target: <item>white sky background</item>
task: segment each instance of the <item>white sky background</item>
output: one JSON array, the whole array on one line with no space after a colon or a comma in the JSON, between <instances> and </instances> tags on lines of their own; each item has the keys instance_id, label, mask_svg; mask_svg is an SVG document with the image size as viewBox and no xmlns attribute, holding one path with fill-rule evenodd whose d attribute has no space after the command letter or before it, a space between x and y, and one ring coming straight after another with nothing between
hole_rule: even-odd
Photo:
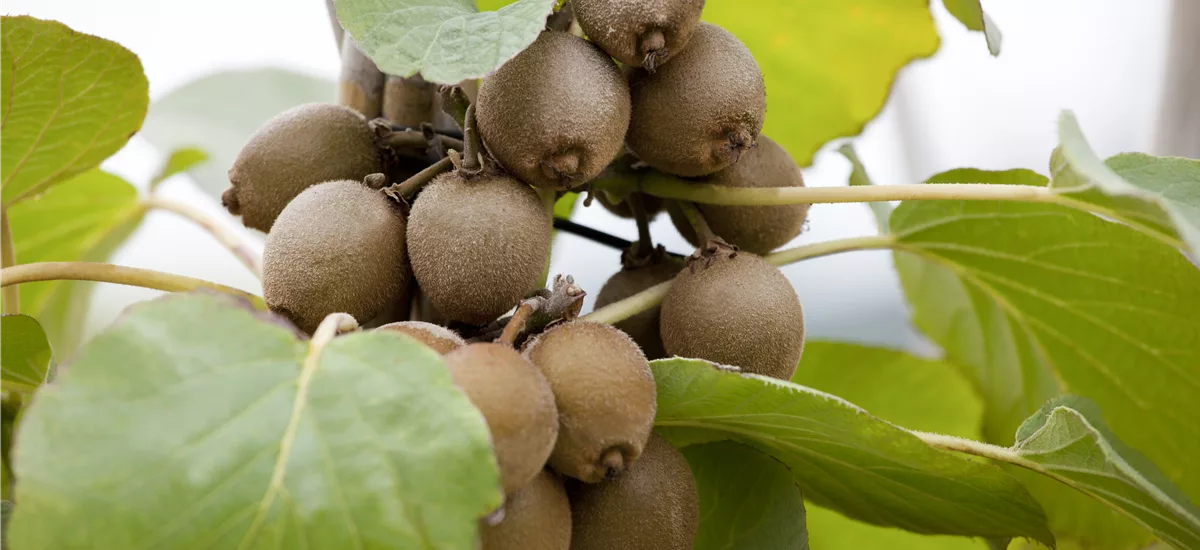
<instances>
[{"instance_id":1,"label":"white sky background","mask_svg":"<svg viewBox=\"0 0 1200 550\"><path fill-rule=\"evenodd\" d=\"M913 183L942 170L959 167L998 169L1023 167L1046 173L1049 153L1056 143L1055 122L1061 109L1073 109L1093 146L1102 157L1125 151L1152 152L1168 41L1170 0L984 0L984 7L1003 32L1003 50L1000 58L990 58L981 33L969 33L935 1L942 47L936 56L903 69L885 110L856 141L857 151L877 184ZM339 61L322 0L209 0L201 3L160 0L4 0L0 12L60 20L74 29L120 42L140 56L149 79L152 100L193 79L229 69L281 67L332 79L337 75ZM804 303L809 335L899 346L916 344L888 252L855 252L784 267ZM260 292L259 284L235 259L198 228L167 213L154 213L113 259L115 263L185 274ZM557 239L551 273L571 273L590 294L585 312L608 276L619 268L618 252L566 234ZM792 245L874 233L874 221L865 205L815 205L809 212L809 229ZM104 167L143 186L165 155L137 137ZM158 295L156 291L102 284L96 290L88 323L92 332L109 323L124 305ZM850 165L828 146L805 173L807 186L845 185ZM596 206L577 209L577 221L633 240L636 227ZM215 214L224 214L216 202L193 188L185 174L162 186L163 195L200 204ZM688 249L664 213L652 226L655 237L673 251Z\"/></svg>"}]
</instances>

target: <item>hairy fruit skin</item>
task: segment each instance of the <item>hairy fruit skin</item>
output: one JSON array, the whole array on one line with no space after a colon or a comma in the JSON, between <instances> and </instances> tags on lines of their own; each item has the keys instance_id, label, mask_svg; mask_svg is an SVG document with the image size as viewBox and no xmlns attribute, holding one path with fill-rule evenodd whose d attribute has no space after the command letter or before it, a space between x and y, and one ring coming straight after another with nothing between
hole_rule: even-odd
<instances>
[{"instance_id":1,"label":"hairy fruit skin","mask_svg":"<svg viewBox=\"0 0 1200 550\"><path fill-rule=\"evenodd\" d=\"M232 215L240 215L245 226L267 232L290 201L312 185L328 181L343 180L362 181L368 174L383 172L383 161L368 122L361 114L345 106L321 103L313 103L298 106L283 112L263 124L243 147L228 174L231 186L222 193L222 203Z\"/></svg>"},{"instance_id":2,"label":"hairy fruit skin","mask_svg":"<svg viewBox=\"0 0 1200 550\"><path fill-rule=\"evenodd\" d=\"M666 282L674 278L685 265L682 260L667 256L652 261L649 265L637 267L626 267L609 278L598 294L595 305L597 309L631 296L658 284ZM639 345L649 360L667 357L660 334L660 306L656 306L613 324L616 328L628 334Z\"/></svg>"},{"instance_id":3,"label":"hairy fruit skin","mask_svg":"<svg viewBox=\"0 0 1200 550\"><path fill-rule=\"evenodd\" d=\"M449 319L476 325L488 323L510 309L538 286L550 252L552 233L552 219L536 191L525 184L506 176L481 175L468 181L456 171L439 176L421 192L410 213L408 243L413 272L422 290L436 310Z\"/></svg>"},{"instance_id":4,"label":"hairy fruit skin","mask_svg":"<svg viewBox=\"0 0 1200 550\"><path fill-rule=\"evenodd\" d=\"M486 148L505 170L524 182L543 188L563 190L580 186L598 175L620 152L630 116L630 102L628 86L616 64L596 46L570 33L546 31L530 46L484 79L479 90L476 111L479 133Z\"/></svg>"},{"instance_id":5,"label":"hairy fruit skin","mask_svg":"<svg viewBox=\"0 0 1200 550\"><path fill-rule=\"evenodd\" d=\"M554 397L546 380L538 369L510 346L494 343L476 343L462 347L443 356L453 379L483 416L488 426L500 471L500 478L505 494L513 495L540 472L554 447L559 427Z\"/></svg>"},{"instance_id":6,"label":"hairy fruit skin","mask_svg":"<svg viewBox=\"0 0 1200 550\"><path fill-rule=\"evenodd\" d=\"M561 479L550 470L543 470L522 488L506 500L503 520L495 526L483 525L480 532L481 550L568 550L571 540L571 514L568 497Z\"/></svg>"},{"instance_id":7,"label":"hairy fruit skin","mask_svg":"<svg viewBox=\"0 0 1200 550\"><path fill-rule=\"evenodd\" d=\"M666 353L740 367L743 371L790 381L801 357L804 341L804 320L800 302L790 282L777 268L758 256L743 252L731 258L724 254L692 261L676 277L661 306L660 328Z\"/></svg>"},{"instance_id":8,"label":"hairy fruit skin","mask_svg":"<svg viewBox=\"0 0 1200 550\"><path fill-rule=\"evenodd\" d=\"M401 321L382 325L373 330L390 333L405 334L442 355L466 345L465 340L452 330L432 323L421 321Z\"/></svg>"},{"instance_id":9,"label":"hairy fruit skin","mask_svg":"<svg viewBox=\"0 0 1200 550\"><path fill-rule=\"evenodd\" d=\"M322 183L305 190L283 210L266 240L263 261L263 285L264 299L270 308L290 319L304 332L311 334L328 314L338 312L350 313L360 324L368 322L404 297L409 278L405 245L405 220L398 204L381 192L370 188L360 182L347 180Z\"/></svg>"},{"instance_id":10,"label":"hairy fruit skin","mask_svg":"<svg viewBox=\"0 0 1200 550\"><path fill-rule=\"evenodd\" d=\"M656 389L647 360L635 343L625 334L609 325L584 321L574 321L553 327L529 342L523 354L539 368L550 384L559 410L560 428L558 441L548 463L559 473L585 482L596 483L618 475L637 460L650 433L656 409Z\"/></svg>"},{"instance_id":11,"label":"hairy fruit skin","mask_svg":"<svg viewBox=\"0 0 1200 550\"><path fill-rule=\"evenodd\" d=\"M573 525L571 550L643 549L672 550L692 550L698 526L699 505L694 476L684 456L667 441L655 434L650 437L640 460L616 480L598 484L570 484L569 488Z\"/></svg>"},{"instance_id":12,"label":"hairy fruit skin","mask_svg":"<svg viewBox=\"0 0 1200 550\"><path fill-rule=\"evenodd\" d=\"M731 206L708 204L696 204L714 234L743 250L761 255L766 254L786 244L801 233L809 208L808 204L768 206ZM699 183L741 188L786 187L805 187L800 170L786 150L765 135L759 135L758 146L742 154L738 162L712 175L695 180ZM672 222L683 237L694 246L701 246L690 224L681 214L670 211Z\"/></svg>"},{"instance_id":13,"label":"hairy fruit skin","mask_svg":"<svg viewBox=\"0 0 1200 550\"><path fill-rule=\"evenodd\" d=\"M765 87L761 71L748 49L733 35L717 26L701 22L685 49L652 74L642 70L629 70L632 111L626 144L638 158L660 171L684 177L696 177L714 173L734 163L741 154L754 145L762 127L766 105Z\"/></svg>"},{"instance_id":14,"label":"hairy fruit skin","mask_svg":"<svg viewBox=\"0 0 1200 550\"><path fill-rule=\"evenodd\" d=\"M576 19L588 38L600 46L604 51L624 64L653 70L662 65L686 46L699 22L704 5L704 0L570 0Z\"/></svg>"}]
</instances>

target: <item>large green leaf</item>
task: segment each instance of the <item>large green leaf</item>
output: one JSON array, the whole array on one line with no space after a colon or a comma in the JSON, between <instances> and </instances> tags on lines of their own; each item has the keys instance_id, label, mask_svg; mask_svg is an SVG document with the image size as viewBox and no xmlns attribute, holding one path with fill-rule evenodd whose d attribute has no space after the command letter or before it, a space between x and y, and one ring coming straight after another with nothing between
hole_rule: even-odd
<instances>
[{"instance_id":1,"label":"large green leaf","mask_svg":"<svg viewBox=\"0 0 1200 550\"><path fill-rule=\"evenodd\" d=\"M1121 511L1152 531L1164 541L1179 549L1200 548L1200 510L1149 461L1138 452L1128 447L1111 433L1093 402L1074 396L1065 396L1047 404L1020 426L1013 449L1019 456L1071 486Z\"/></svg>"},{"instance_id":2,"label":"large green leaf","mask_svg":"<svg viewBox=\"0 0 1200 550\"><path fill-rule=\"evenodd\" d=\"M857 134L882 109L898 71L910 61L934 54L940 41L926 0L764 0L751 4L729 1L711 1L706 4L703 19L731 31L750 49L764 74L769 101L764 132L785 147L802 167L811 163L814 152L831 139Z\"/></svg>"},{"instance_id":3,"label":"large green leaf","mask_svg":"<svg viewBox=\"0 0 1200 550\"><path fill-rule=\"evenodd\" d=\"M286 323L271 321L225 297L206 293L173 295L133 306L119 322L90 342L54 385L44 388L21 422L21 441L14 458L19 483L11 533L15 549L93 549L101 539L106 548L304 548L310 549L474 548L476 521L501 503L498 474L483 418L456 388L437 354L407 337L365 332L338 337L322 348L305 343Z\"/></svg>"},{"instance_id":4,"label":"large green leaf","mask_svg":"<svg viewBox=\"0 0 1200 550\"><path fill-rule=\"evenodd\" d=\"M14 17L4 16L3 21L0 72L0 142L4 153L0 161L3 202L8 205L35 195L48 187L94 167L121 148L141 126L148 106L148 84L137 56L115 42L76 32L60 23L23 16Z\"/></svg>"},{"instance_id":5,"label":"large green leaf","mask_svg":"<svg viewBox=\"0 0 1200 550\"><path fill-rule=\"evenodd\" d=\"M717 442L686 447L682 451L689 463L696 482L699 501L699 526L693 550L721 550L733 548L807 550L808 544L803 497L791 474L783 464L752 448L732 442Z\"/></svg>"},{"instance_id":6,"label":"large green leaf","mask_svg":"<svg viewBox=\"0 0 1200 550\"><path fill-rule=\"evenodd\" d=\"M336 88L334 82L279 69L222 72L190 82L155 101L150 107L142 135L165 154L178 149L195 148L205 151L209 156L208 162L190 168L189 172L205 192L217 199L229 184L227 173L242 147L263 123L285 110L305 103L334 101Z\"/></svg>"},{"instance_id":7,"label":"large green leaf","mask_svg":"<svg viewBox=\"0 0 1200 550\"><path fill-rule=\"evenodd\" d=\"M344 28L366 54L386 73L408 77L419 72L428 81L449 84L484 76L530 45L545 26L546 18L556 4L556 0L519 0L493 11L478 11L473 0L336 0L337 14Z\"/></svg>"},{"instance_id":8,"label":"large green leaf","mask_svg":"<svg viewBox=\"0 0 1200 550\"><path fill-rule=\"evenodd\" d=\"M1045 402L1065 391L1091 397L1106 411L1116 434L1149 457L1188 493L1200 493L1200 476L1191 457L1200 456L1200 374L1200 278L1200 272L1177 250L1149 236L1091 214L1056 205L981 201L904 202L891 216L891 230L897 237L896 265L918 327L944 348L951 362L962 367L986 401L984 436L993 443L1010 444L1019 424ZM1145 539L1145 533L1124 519L1041 479L1028 485L1048 511L1056 536L1093 539L1101 548L1120 548ZM998 172L956 170L934 177L935 182L973 182L1045 185L1046 178L1025 170Z\"/></svg>"},{"instance_id":9,"label":"large green leaf","mask_svg":"<svg viewBox=\"0 0 1200 550\"><path fill-rule=\"evenodd\" d=\"M45 333L36 319L27 315L4 315L0 320L0 340L4 352L0 356L0 377L5 391L32 392L48 380L53 368L53 355Z\"/></svg>"},{"instance_id":10,"label":"large green leaf","mask_svg":"<svg viewBox=\"0 0 1200 550\"><path fill-rule=\"evenodd\" d=\"M91 170L63 183L32 199L13 206L9 213L17 263L28 263L48 261L105 261L125 240L140 223L145 213L134 187L120 177L97 170ZM20 290L22 311L38 319L45 328L52 344L60 357L66 357L78 344L92 283L65 281L52 281L22 284Z\"/></svg>"},{"instance_id":11,"label":"large green leaf","mask_svg":"<svg viewBox=\"0 0 1200 550\"><path fill-rule=\"evenodd\" d=\"M658 393L657 428L674 443L684 445L731 439L757 448L787 465L807 500L873 524L900 527L914 532L986 536L1024 536L1047 542L1053 541L1040 507L1020 484L996 467L931 448L911 434L831 395L787 382L725 370L703 361L675 358L652 362Z\"/></svg>"}]
</instances>

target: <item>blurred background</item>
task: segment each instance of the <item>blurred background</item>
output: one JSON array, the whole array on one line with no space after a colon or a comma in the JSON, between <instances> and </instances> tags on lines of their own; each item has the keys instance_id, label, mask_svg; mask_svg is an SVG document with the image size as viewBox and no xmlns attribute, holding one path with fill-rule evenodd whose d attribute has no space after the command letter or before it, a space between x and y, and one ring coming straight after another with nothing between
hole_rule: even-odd
<instances>
[{"instance_id":1,"label":"blurred background","mask_svg":"<svg viewBox=\"0 0 1200 550\"><path fill-rule=\"evenodd\" d=\"M1200 0L984 0L983 8L1004 34L1002 55L990 57L981 33L969 32L936 1L932 11L942 43L935 56L911 63L900 72L884 109L853 142L872 179L879 184L915 183L943 170L959 167L993 169L1028 168L1046 174L1049 155L1056 142L1056 120L1062 109L1073 109L1094 149L1103 157L1128 151L1200 157ZM301 97L301 91L332 102L340 62L325 6L320 0L211 0L204 2L166 2L156 0L4 0L3 12L62 21L73 29L117 41L140 56L149 80L152 103L200 78L231 70L283 69L312 78L280 78L277 93ZM802 298L810 336L930 351L911 328L889 252L867 251L822 258L783 268ZM169 213L154 212L110 261L203 278L260 293L260 283L203 230ZM102 167L144 188L170 150L155 143L187 144L193 125L160 120L134 139ZM590 293L585 312L606 279L619 268L619 252L570 235L558 235L550 273L570 273ZM866 205L817 205L810 210L808 229L791 245L875 233L875 221ZM158 292L114 285L97 286L86 323L89 335L110 322L127 304L153 297ZM161 194L196 204L241 231L261 250L263 236L245 230L185 173L163 184ZM808 186L845 186L851 165L836 150L842 140L826 145L803 172ZM634 223L614 217L598 205L577 206L573 220L628 239L637 238ZM656 239L674 252L689 250L664 213L651 225ZM244 107L235 94L218 98L234 117ZM262 120L243 121L245 136ZM208 173L223 173L229 166L207 166ZM172 140L156 139L168 131ZM769 104L768 111L788 108Z\"/></svg>"}]
</instances>

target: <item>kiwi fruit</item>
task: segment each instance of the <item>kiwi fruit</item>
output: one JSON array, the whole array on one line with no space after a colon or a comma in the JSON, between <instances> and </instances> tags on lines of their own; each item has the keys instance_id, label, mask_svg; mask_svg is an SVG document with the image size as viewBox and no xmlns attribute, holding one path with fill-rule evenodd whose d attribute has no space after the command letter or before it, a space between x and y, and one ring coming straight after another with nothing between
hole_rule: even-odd
<instances>
[{"instance_id":1,"label":"kiwi fruit","mask_svg":"<svg viewBox=\"0 0 1200 550\"><path fill-rule=\"evenodd\" d=\"M809 208L807 204L768 206L729 206L705 204L696 204L712 231L728 243L755 254L765 254L787 243L800 234ZM760 135L757 147L744 153L738 162L716 173L697 180L702 183L741 188L770 187L804 187L804 182L799 168L785 149L764 135ZM694 246L701 246L690 224L682 214L671 210L671 220L682 236Z\"/></svg>"},{"instance_id":2,"label":"kiwi fruit","mask_svg":"<svg viewBox=\"0 0 1200 550\"><path fill-rule=\"evenodd\" d=\"M759 256L750 253L740 252L732 256L722 253L710 257L693 260L677 275L661 306L660 329L665 350L672 355L696 358L739 367L744 371L790 381L801 357L804 343L804 320L800 302L791 284L779 270Z\"/></svg>"},{"instance_id":3,"label":"kiwi fruit","mask_svg":"<svg viewBox=\"0 0 1200 550\"><path fill-rule=\"evenodd\" d=\"M628 297L661 283L671 280L684 266L683 260L663 254L657 254L644 265L632 264L625 266L605 282L597 297L595 307L600 308ZM667 357L661 338L659 326L660 307L656 306L614 324L616 328L628 334L651 360Z\"/></svg>"},{"instance_id":4,"label":"kiwi fruit","mask_svg":"<svg viewBox=\"0 0 1200 550\"><path fill-rule=\"evenodd\" d=\"M676 54L684 49L698 24L705 4L704 0L570 0L577 21L590 40L600 46L605 52L625 65L637 66L652 71Z\"/></svg>"},{"instance_id":5,"label":"kiwi fruit","mask_svg":"<svg viewBox=\"0 0 1200 550\"><path fill-rule=\"evenodd\" d=\"M367 175L384 171L382 157L367 119L350 107L321 103L311 103L289 109L269 120L255 132L241 150L228 174L231 185L221 196L222 203L232 215L240 215L245 226L267 232L290 201L306 189L318 183L339 180L362 181Z\"/></svg>"},{"instance_id":6,"label":"kiwi fruit","mask_svg":"<svg viewBox=\"0 0 1200 550\"><path fill-rule=\"evenodd\" d=\"M483 416L488 426L500 471L501 484L506 495L513 495L542 470L554 447L559 430L558 414L551 388L539 370L510 346L496 343L474 343L459 348L445 355L444 360L454 381Z\"/></svg>"},{"instance_id":7,"label":"kiwi fruit","mask_svg":"<svg viewBox=\"0 0 1200 550\"><path fill-rule=\"evenodd\" d=\"M638 69L629 71L632 111L626 144L639 159L663 172L686 177L704 176L721 170L735 162L742 153L754 146L762 127L766 104L765 89L762 73L750 52L735 36L717 26L702 22L696 29L687 47L653 73Z\"/></svg>"},{"instance_id":8,"label":"kiwi fruit","mask_svg":"<svg viewBox=\"0 0 1200 550\"><path fill-rule=\"evenodd\" d=\"M408 229L408 244L413 272L422 291L436 310L448 319L475 325L488 323L507 311L538 287L549 256L552 237L551 215L533 188L505 175L481 175L468 180L457 172L448 172L439 176L420 193L411 211Z\"/></svg>"},{"instance_id":9,"label":"kiwi fruit","mask_svg":"<svg viewBox=\"0 0 1200 550\"><path fill-rule=\"evenodd\" d=\"M384 324L374 330L378 331L399 333L409 336L442 355L466 345L465 340L455 332L447 328L432 323L421 321L403 321Z\"/></svg>"},{"instance_id":10,"label":"kiwi fruit","mask_svg":"<svg viewBox=\"0 0 1200 550\"><path fill-rule=\"evenodd\" d=\"M695 481L689 465L682 453L658 435L650 435L641 459L616 480L598 484L571 484L568 488L572 517L571 550L630 549L691 550L698 529L699 504Z\"/></svg>"},{"instance_id":11,"label":"kiwi fruit","mask_svg":"<svg viewBox=\"0 0 1200 550\"><path fill-rule=\"evenodd\" d=\"M345 180L322 183L304 190L283 210L266 239L263 260L263 290L266 303L270 309L288 318L300 329L311 334L329 313L347 312L362 324L389 310L392 304L404 298L409 278L405 246L405 219L399 204L383 193L356 181Z\"/></svg>"},{"instance_id":12,"label":"kiwi fruit","mask_svg":"<svg viewBox=\"0 0 1200 550\"><path fill-rule=\"evenodd\" d=\"M630 118L630 102L628 86L618 67L608 55L586 40L565 32L545 31L527 48L481 81L476 108L478 130L486 149L509 173L529 184L550 189L568 189L580 186L598 175L622 150L622 144Z\"/></svg>"},{"instance_id":13,"label":"kiwi fruit","mask_svg":"<svg viewBox=\"0 0 1200 550\"><path fill-rule=\"evenodd\" d=\"M506 499L503 520L495 525L485 525L480 529L481 550L568 550L571 540L571 515L569 501L561 479L550 470L543 470L513 495Z\"/></svg>"},{"instance_id":14,"label":"kiwi fruit","mask_svg":"<svg viewBox=\"0 0 1200 550\"><path fill-rule=\"evenodd\" d=\"M558 440L548 464L559 473L585 482L594 483L617 476L637 460L650 433L656 410L656 388L646 357L629 336L610 325L579 320L557 325L531 339L525 346L524 355L541 370L552 389L559 412L560 427Z\"/></svg>"}]
</instances>

